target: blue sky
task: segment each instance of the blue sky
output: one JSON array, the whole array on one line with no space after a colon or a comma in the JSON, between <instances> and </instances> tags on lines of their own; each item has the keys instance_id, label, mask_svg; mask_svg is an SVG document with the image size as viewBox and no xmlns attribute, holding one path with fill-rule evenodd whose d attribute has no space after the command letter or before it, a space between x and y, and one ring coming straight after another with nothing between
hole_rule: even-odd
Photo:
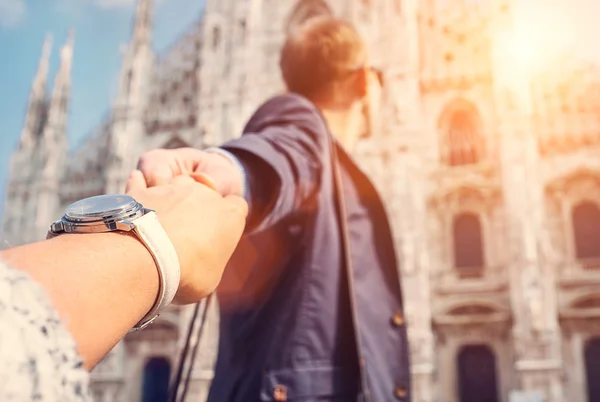
<instances>
[{"instance_id":1,"label":"blue sky","mask_svg":"<svg viewBox=\"0 0 600 402\"><path fill-rule=\"evenodd\" d=\"M75 144L88 134L98 123L107 110L114 92L120 64L119 45L128 43L135 0L0 0L0 212L4 198L4 191L10 155L16 144L22 127L29 90L38 62L44 37L47 32L52 32L54 36L50 83L58 66L58 49L64 42L68 29L74 28L76 33L72 81L72 98L68 131L70 143ZM600 24L596 24L600 11L600 0L515 0L519 5L517 18L521 27L522 35L533 41L532 47L563 45L572 48L579 56L600 62L600 47L595 45L600 34ZM155 46L159 51L169 45L190 23L198 18L205 0L160 0L156 15Z\"/></svg>"},{"instance_id":2,"label":"blue sky","mask_svg":"<svg viewBox=\"0 0 600 402\"><path fill-rule=\"evenodd\" d=\"M49 81L50 90L59 61L59 49L64 42L70 28L75 28L75 44L72 78L72 94L68 131L70 143L75 144L88 134L105 114L114 95L120 64L119 46L129 41L135 0L0 0L0 213L1 217L10 155L16 145L23 124L29 91L38 63L45 34L50 31L54 37ZM157 50L163 49L173 42L189 25L199 17L204 4L204 0L159 0L155 20L154 42Z\"/></svg>"}]
</instances>

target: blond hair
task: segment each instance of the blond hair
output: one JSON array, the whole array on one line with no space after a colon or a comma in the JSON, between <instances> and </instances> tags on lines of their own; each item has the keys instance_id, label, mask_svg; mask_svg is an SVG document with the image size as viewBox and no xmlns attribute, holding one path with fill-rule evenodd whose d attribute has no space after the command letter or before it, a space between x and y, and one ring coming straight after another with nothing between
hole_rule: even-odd
<instances>
[{"instance_id":1,"label":"blond hair","mask_svg":"<svg viewBox=\"0 0 600 402\"><path fill-rule=\"evenodd\" d=\"M344 20L328 17L314 17L303 24L289 35L281 51L280 66L284 81L289 91L303 95L309 98L330 95L336 83L354 69L361 67L366 58L366 50L365 45L358 32L352 24Z\"/></svg>"}]
</instances>

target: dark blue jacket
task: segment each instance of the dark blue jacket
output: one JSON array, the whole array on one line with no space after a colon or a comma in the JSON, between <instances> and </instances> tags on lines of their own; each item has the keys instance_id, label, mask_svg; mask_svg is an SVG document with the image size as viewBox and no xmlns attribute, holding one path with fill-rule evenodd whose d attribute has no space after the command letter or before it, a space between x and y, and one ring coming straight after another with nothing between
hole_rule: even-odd
<instances>
[{"instance_id":1,"label":"dark blue jacket","mask_svg":"<svg viewBox=\"0 0 600 402\"><path fill-rule=\"evenodd\" d=\"M247 234L227 269L219 290L221 313L219 352L209 402L297 401L410 401L410 372L407 340L398 270L389 223L381 200L368 178L338 145L347 207L353 265L354 292L350 294L341 252L342 248L333 195L333 183L329 144L329 131L322 115L314 105L300 96L288 94L269 99L250 120L242 137L225 144L222 148L234 154L245 167L250 185L251 213Z\"/></svg>"}]
</instances>

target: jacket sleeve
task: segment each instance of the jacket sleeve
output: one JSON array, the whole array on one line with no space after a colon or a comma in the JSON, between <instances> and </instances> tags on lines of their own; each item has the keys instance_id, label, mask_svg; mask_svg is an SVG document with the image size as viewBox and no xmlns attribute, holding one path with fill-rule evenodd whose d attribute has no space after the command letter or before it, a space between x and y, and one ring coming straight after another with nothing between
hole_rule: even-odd
<instances>
[{"instance_id":1,"label":"jacket sleeve","mask_svg":"<svg viewBox=\"0 0 600 402\"><path fill-rule=\"evenodd\" d=\"M317 205L310 202L320 189L324 158L327 154L328 131L324 120L316 109L307 105L296 105L292 108L283 108L278 119L269 120L266 124L258 124L257 130L248 131L240 138L227 143L221 147L236 156L246 171L248 188L251 199L251 207L248 227L248 231L258 231L291 217L300 217Z\"/></svg>"}]
</instances>

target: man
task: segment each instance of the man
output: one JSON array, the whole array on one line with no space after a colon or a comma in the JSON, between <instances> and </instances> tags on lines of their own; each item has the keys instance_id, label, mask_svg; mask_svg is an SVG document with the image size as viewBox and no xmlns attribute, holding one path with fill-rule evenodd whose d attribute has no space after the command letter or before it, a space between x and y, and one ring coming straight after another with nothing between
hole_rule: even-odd
<instances>
[{"instance_id":1,"label":"man","mask_svg":"<svg viewBox=\"0 0 600 402\"><path fill-rule=\"evenodd\" d=\"M209 400L215 402L294 401L410 401L410 377L408 349L397 263L390 229L383 205L373 185L344 150L352 147L368 127L374 125L381 82L381 75L369 65L365 45L352 25L339 19L311 19L287 39L281 54L281 68L289 93L272 98L262 105L248 123L242 137L207 151L189 149L153 151L143 156L138 165L150 185L158 185L174 176L194 172L206 174L222 195L245 195L250 207L246 241L241 244L227 269L220 287L221 319L219 354ZM351 267L344 263L341 232L336 208L329 138L335 136L345 200L350 244Z\"/></svg>"}]
</instances>

